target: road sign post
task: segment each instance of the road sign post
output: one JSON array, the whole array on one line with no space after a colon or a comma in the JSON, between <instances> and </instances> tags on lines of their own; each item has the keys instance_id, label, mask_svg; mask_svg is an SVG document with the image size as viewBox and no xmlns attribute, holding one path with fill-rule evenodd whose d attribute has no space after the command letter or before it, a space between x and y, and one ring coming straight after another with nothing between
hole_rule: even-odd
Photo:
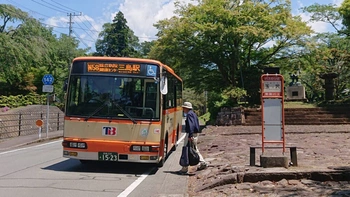
<instances>
[{"instance_id":1,"label":"road sign post","mask_svg":"<svg viewBox=\"0 0 350 197\"><path fill-rule=\"evenodd\" d=\"M48 138L49 122L49 93L52 93L53 91L53 85L52 85L54 81L54 77L50 74L45 74L42 79L43 84L43 92L47 92L47 108L46 125L46 138Z\"/></svg>"},{"instance_id":2,"label":"road sign post","mask_svg":"<svg viewBox=\"0 0 350 197\"><path fill-rule=\"evenodd\" d=\"M285 136L284 123L285 125L284 116L284 79L282 75L278 74L263 74L261 77L261 95L262 117L262 151L264 154L264 148L266 143L277 143L282 144L283 152L285 154Z\"/></svg>"},{"instance_id":3,"label":"road sign post","mask_svg":"<svg viewBox=\"0 0 350 197\"><path fill-rule=\"evenodd\" d=\"M41 119L38 119L36 122L37 127L38 125L39 130L38 135L39 133L39 139L41 139L41 134L43 122Z\"/></svg>"}]
</instances>

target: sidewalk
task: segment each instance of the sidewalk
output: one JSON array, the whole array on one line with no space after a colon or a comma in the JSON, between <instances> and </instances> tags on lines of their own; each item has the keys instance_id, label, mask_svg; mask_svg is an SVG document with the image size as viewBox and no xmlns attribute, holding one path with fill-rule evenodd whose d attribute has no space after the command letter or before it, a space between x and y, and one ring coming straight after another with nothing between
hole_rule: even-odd
<instances>
[{"instance_id":1,"label":"sidewalk","mask_svg":"<svg viewBox=\"0 0 350 197\"><path fill-rule=\"evenodd\" d=\"M51 140L53 139L57 139L63 136L63 130L59 130L57 131L48 132L48 136L46 136L46 133L43 133L42 132L40 140L38 133L29 135L26 135L9 138L0 140L0 152L15 148L22 146L28 145L33 143Z\"/></svg>"}]
</instances>

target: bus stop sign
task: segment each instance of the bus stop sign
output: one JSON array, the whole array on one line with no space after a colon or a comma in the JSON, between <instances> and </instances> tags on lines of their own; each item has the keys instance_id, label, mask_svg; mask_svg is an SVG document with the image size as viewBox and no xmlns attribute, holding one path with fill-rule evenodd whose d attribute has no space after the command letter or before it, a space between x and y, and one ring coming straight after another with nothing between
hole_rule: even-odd
<instances>
[{"instance_id":1,"label":"bus stop sign","mask_svg":"<svg viewBox=\"0 0 350 197\"><path fill-rule=\"evenodd\" d=\"M54 77L50 74L45 74L42 79L43 84L46 85L52 85L54 81Z\"/></svg>"}]
</instances>

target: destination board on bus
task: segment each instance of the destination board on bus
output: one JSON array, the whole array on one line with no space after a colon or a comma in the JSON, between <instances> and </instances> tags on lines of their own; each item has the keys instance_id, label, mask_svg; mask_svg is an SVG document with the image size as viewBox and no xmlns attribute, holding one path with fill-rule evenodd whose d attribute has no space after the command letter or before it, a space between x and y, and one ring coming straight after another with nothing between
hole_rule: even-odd
<instances>
[{"instance_id":1,"label":"destination board on bus","mask_svg":"<svg viewBox=\"0 0 350 197\"><path fill-rule=\"evenodd\" d=\"M75 62L73 65L72 73L82 73L84 72L97 74L99 73L103 74L101 73L107 74L105 73L118 74L127 74L145 76L150 77L154 77L158 76L159 70L159 66L154 64L131 63L117 62Z\"/></svg>"},{"instance_id":2,"label":"destination board on bus","mask_svg":"<svg viewBox=\"0 0 350 197\"><path fill-rule=\"evenodd\" d=\"M102 63L98 62L96 63L92 62L88 62L87 65L87 72L96 72L113 73L132 74L140 74L141 70L141 65L139 64L133 64L115 63Z\"/></svg>"}]
</instances>

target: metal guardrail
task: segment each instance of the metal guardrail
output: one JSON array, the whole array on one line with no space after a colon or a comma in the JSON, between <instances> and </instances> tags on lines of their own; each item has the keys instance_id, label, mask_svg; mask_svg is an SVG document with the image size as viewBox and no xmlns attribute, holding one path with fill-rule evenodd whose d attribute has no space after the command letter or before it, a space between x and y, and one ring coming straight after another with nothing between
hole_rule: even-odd
<instances>
[{"instance_id":1,"label":"metal guardrail","mask_svg":"<svg viewBox=\"0 0 350 197\"><path fill-rule=\"evenodd\" d=\"M46 123L47 117L46 119L47 114L43 112L30 112L26 113L24 112L20 112L15 114L0 114L0 139L2 139L19 136L24 135L28 135L37 133L39 128L36 125L36 120L40 119L43 120L44 124L41 129L42 133L60 130L63 130L64 124L64 117L63 113L55 112L57 113L49 113L49 120L48 118L49 126L49 130L47 131Z\"/></svg>"}]
</instances>

